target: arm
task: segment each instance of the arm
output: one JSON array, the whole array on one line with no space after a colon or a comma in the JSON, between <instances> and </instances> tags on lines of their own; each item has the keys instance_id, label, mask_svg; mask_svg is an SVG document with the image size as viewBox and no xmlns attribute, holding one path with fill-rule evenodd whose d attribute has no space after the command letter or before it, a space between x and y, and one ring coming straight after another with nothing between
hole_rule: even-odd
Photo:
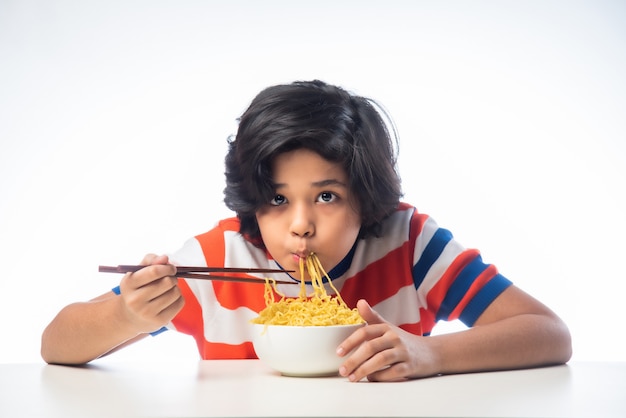
<instances>
[{"instance_id":1,"label":"arm","mask_svg":"<svg viewBox=\"0 0 626 418\"><path fill-rule=\"evenodd\" d=\"M338 353L344 355L354 349L354 353L348 357L340 370L340 374L356 381L366 377L370 380L399 380L445 374L533 367L567 362L571 356L572 349L569 331L561 319L541 303L514 286L511 286L492 302L479 318L473 328L460 332L428 337L416 336L387 323L362 300L358 304L359 311L369 325L357 331L339 346Z\"/></svg>"},{"instance_id":2,"label":"arm","mask_svg":"<svg viewBox=\"0 0 626 418\"><path fill-rule=\"evenodd\" d=\"M141 263L150 266L132 274L126 274L120 283L121 295L115 295L112 291L86 302L75 303L64 307L43 332L42 338L41 355L47 363L75 364L83 364L138 340L169 322L182 308L184 301L176 284L175 266L168 264L168 258L149 255Z\"/></svg>"}]
</instances>

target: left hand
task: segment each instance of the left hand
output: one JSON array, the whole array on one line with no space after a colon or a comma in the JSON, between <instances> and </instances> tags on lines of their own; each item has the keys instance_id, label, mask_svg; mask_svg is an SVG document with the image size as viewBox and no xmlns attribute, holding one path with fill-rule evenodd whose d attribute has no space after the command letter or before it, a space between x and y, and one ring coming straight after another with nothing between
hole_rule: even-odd
<instances>
[{"instance_id":1,"label":"left hand","mask_svg":"<svg viewBox=\"0 0 626 418\"><path fill-rule=\"evenodd\" d=\"M398 381L437 374L436 362L437 358L436 352L430 345L427 337L417 336L387 322L364 300L359 300L357 307L360 314L368 325L359 329L340 344L337 350L338 355L344 356L354 350L339 369L340 375L346 377L351 381L359 381L365 377L370 381Z\"/></svg>"}]
</instances>

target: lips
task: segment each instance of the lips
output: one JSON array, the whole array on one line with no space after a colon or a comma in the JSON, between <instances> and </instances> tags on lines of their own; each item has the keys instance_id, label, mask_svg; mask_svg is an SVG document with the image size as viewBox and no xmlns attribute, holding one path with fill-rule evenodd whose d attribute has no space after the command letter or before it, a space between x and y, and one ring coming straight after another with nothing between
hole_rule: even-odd
<instances>
[{"instance_id":1,"label":"lips","mask_svg":"<svg viewBox=\"0 0 626 418\"><path fill-rule=\"evenodd\" d=\"M292 253L292 259L293 259L295 263L299 264L301 258L304 262L308 256L313 253L311 250L307 249L303 250L300 250Z\"/></svg>"},{"instance_id":2,"label":"lips","mask_svg":"<svg viewBox=\"0 0 626 418\"><path fill-rule=\"evenodd\" d=\"M306 260L306 258L310 253L310 251L297 251L299 252L292 253L292 255L295 261L298 262L302 259Z\"/></svg>"}]
</instances>

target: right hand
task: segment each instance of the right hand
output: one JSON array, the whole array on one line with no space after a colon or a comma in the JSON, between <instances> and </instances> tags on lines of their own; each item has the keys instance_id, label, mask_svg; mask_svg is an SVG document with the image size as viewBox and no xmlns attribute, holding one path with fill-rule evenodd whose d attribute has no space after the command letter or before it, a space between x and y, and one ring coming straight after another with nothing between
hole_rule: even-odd
<instances>
[{"instance_id":1,"label":"right hand","mask_svg":"<svg viewBox=\"0 0 626 418\"><path fill-rule=\"evenodd\" d=\"M128 322L138 334L152 332L159 329L170 321L182 308L185 302L177 285L176 266L169 264L168 256L159 256L152 254L147 254L140 264L148 266L136 272L125 274L120 283L121 299L123 306L123 311Z\"/></svg>"}]
</instances>

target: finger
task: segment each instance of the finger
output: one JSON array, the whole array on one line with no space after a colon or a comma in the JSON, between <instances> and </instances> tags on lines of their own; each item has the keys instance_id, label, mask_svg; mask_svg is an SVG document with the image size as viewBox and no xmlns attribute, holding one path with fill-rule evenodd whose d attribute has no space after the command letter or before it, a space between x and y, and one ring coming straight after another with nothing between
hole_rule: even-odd
<instances>
[{"instance_id":1,"label":"finger","mask_svg":"<svg viewBox=\"0 0 626 418\"><path fill-rule=\"evenodd\" d=\"M408 380L407 373L407 363L398 363L369 374L366 376L368 381L375 382L392 382L403 381Z\"/></svg>"},{"instance_id":2,"label":"finger","mask_svg":"<svg viewBox=\"0 0 626 418\"><path fill-rule=\"evenodd\" d=\"M366 300L362 299L357 302L357 309L362 318L369 324L378 324L386 322L377 312L373 310Z\"/></svg>"},{"instance_id":3,"label":"finger","mask_svg":"<svg viewBox=\"0 0 626 418\"><path fill-rule=\"evenodd\" d=\"M138 289L164 277L173 276L176 274L176 270L175 266L168 264L152 264L154 265L149 265L133 273L129 273L124 276L120 285L122 289L126 288L131 289Z\"/></svg>"},{"instance_id":4,"label":"finger","mask_svg":"<svg viewBox=\"0 0 626 418\"><path fill-rule=\"evenodd\" d=\"M151 265L162 264L169 264L169 260L167 255L158 255L153 258L150 263Z\"/></svg>"},{"instance_id":5,"label":"finger","mask_svg":"<svg viewBox=\"0 0 626 418\"><path fill-rule=\"evenodd\" d=\"M180 292L177 285L178 281L177 277L171 276L165 276L146 285L140 290L146 289L146 295L151 297L147 300L152 301L173 290Z\"/></svg>"},{"instance_id":6,"label":"finger","mask_svg":"<svg viewBox=\"0 0 626 418\"><path fill-rule=\"evenodd\" d=\"M167 255L158 255L151 253L145 255L140 264L145 266L157 264L168 264L169 260Z\"/></svg>"},{"instance_id":7,"label":"finger","mask_svg":"<svg viewBox=\"0 0 626 418\"><path fill-rule=\"evenodd\" d=\"M388 324L377 324L369 325L369 324L356 330L337 347L336 352L338 355L342 357L359 348L366 342L370 342L383 336L388 328Z\"/></svg>"},{"instance_id":8,"label":"finger","mask_svg":"<svg viewBox=\"0 0 626 418\"><path fill-rule=\"evenodd\" d=\"M347 376L356 375L358 380L363 377L390 365L400 361L399 357L403 351L397 349L399 338L388 324L374 324L364 328L364 336L362 342L357 346L344 363L340 371L340 375Z\"/></svg>"},{"instance_id":9,"label":"finger","mask_svg":"<svg viewBox=\"0 0 626 418\"><path fill-rule=\"evenodd\" d=\"M178 287L173 287L157 297L149 302L153 307L156 317L160 319L163 323L169 322L182 308L184 304L184 299Z\"/></svg>"},{"instance_id":10,"label":"finger","mask_svg":"<svg viewBox=\"0 0 626 418\"><path fill-rule=\"evenodd\" d=\"M145 266L153 264L153 260L155 260L158 256L158 255L150 253L144 256L140 264L141 265L145 265Z\"/></svg>"},{"instance_id":11,"label":"finger","mask_svg":"<svg viewBox=\"0 0 626 418\"><path fill-rule=\"evenodd\" d=\"M131 293L125 297L126 301L127 311L130 315L131 320L139 325L140 328L144 331L150 327L161 326L169 321L177 313L181 310L184 303L180 290L175 284L175 278L169 277L165 277Z\"/></svg>"},{"instance_id":12,"label":"finger","mask_svg":"<svg viewBox=\"0 0 626 418\"><path fill-rule=\"evenodd\" d=\"M147 304L157 299L162 295L168 292L172 289L178 289L177 284L177 278L172 276L167 276L163 277L160 277L132 290L131 294L126 297L135 304Z\"/></svg>"},{"instance_id":13,"label":"finger","mask_svg":"<svg viewBox=\"0 0 626 418\"><path fill-rule=\"evenodd\" d=\"M368 347L361 353L357 351L340 369L340 374L347 377L352 381L358 381L366 377L369 379L394 380L402 377L398 373L400 368L394 366L402 364L399 360L399 351L391 347L379 349L381 346L377 348ZM350 364L354 357L359 358L355 361L356 366Z\"/></svg>"},{"instance_id":14,"label":"finger","mask_svg":"<svg viewBox=\"0 0 626 418\"><path fill-rule=\"evenodd\" d=\"M365 325L364 327L360 328L355 331L343 341L339 345L336 349L337 355L341 357L345 356L361 345L365 341L371 338L374 338L373 329L370 328L369 325Z\"/></svg>"},{"instance_id":15,"label":"finger","mask_svg":"<svg viewBox=\"0 0 626 418\"><path fill-rule=\"evenodd\" d=\"M389 337L389 333L386 332L387 328L386 326L368 326L372 332L368 333L367 339L360 344L353 352L348 361L353 364L355 368L362 364L367 360L376 357L378 362L385 363L377 365L379 367L390 364L396 360L391 357L394 352L395 343L394 339Z\"/></svg>"},{"instance_id":16,"label":"finger","mask_svg":"<svg viewBox=\"0 0 626 418\"><path fill-rule=\"evenodd\" d=\"M184 305L184 298L181 296L169 305L159 313L157 317L158 321L158 325L153 328L158 329L168 324L182 309Z\"/></svg>"},{"instance_id":17,"label":"finger","mask_svg":"<svg viewBox=\"0 0 626 418\"><path fill-rule=\"evenodd\" d=\"M361 353L356 352L340 367L339 371L340 375L347 377L351 381L359 381L366 377L368 377L385 368L388 368L388 364L385 359L388 356L383 352L379 352L372 356L367 355L361 356Z\"/></svg>"}]
</instances>

